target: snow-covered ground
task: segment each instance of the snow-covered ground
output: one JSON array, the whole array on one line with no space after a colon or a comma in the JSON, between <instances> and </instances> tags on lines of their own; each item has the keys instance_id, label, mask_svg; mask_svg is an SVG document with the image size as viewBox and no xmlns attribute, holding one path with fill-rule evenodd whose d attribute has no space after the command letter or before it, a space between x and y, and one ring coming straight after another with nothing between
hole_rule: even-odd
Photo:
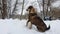
<instances>
[{"instance_id":1,"label":"snow-covered ground","mask_svg":"<svg viewBox=\"0 0 60 34\"><path fill-rule=\"evenodd\" d=\"M0 20L0 34L60 34L60 20L56 20L48 21L43 21L47 24L47 28L48 27L50 23L51 29L45 32L39 32L35 26L33 25L32 29L30 29L25 26L27 21L28 20L24 20L14 19L3 19L5 20L1 19Z\"/></svg>"}]
</instances>

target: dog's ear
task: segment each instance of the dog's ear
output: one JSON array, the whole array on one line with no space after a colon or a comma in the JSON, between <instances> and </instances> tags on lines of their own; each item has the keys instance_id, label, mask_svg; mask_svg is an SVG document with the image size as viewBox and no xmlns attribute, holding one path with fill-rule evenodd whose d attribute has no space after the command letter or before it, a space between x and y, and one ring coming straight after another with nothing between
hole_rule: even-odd
<instances>
[{"instance_id":1,"label":"dog's ear","mask_svg":"<svg viewBox=\"0 0 60 34\"><path fill-rule=\"evenodd\" d=\"M28 9L32 9L33 7L34 6L29 6Z\"/></svg>"},{"instance_id":2,"label":"dog's ear","mask_svg":"<svg viewBox=\"0 0 60 34\"><path fill-rule=\"evenodd\" d=\"M25 10L28 11L34 7L32 6L30 6Z\"/></svg>"}]
</instances>

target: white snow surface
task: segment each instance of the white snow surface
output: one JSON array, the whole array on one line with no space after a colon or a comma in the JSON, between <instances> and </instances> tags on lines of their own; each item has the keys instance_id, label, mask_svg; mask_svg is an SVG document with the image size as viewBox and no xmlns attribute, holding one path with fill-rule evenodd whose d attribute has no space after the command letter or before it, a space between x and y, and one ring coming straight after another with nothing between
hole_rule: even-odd
<instances>
[{"instance_id":1,"label":"white snow surface","mask_svg":"<svg viewBox=\"0 0 60 34\"><path fill-rule=\"evenodd\" d=\"M28 29L30 28L26 27L26 24L27 20L23 20L15 19L3 19L5 20L1 19L0 20L0 34L60 34L60 26L59 28L60 24L60 20L56 20L48 21L44 21L46 24L48 28L49 24L51 26L50 30L49 30L45 32L39 32L36 27L36 26L33 25L32 29Z\"/></svg>"}]
</instances>

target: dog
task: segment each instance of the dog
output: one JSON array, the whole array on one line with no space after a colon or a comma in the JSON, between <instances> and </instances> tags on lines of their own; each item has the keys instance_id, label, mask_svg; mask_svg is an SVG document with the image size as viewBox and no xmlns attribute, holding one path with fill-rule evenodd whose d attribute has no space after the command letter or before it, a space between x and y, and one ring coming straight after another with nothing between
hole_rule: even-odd
<instances>
[{"instance_id":1,"label":"dog","mask_svg":"<svg viewBox=\"0 0 60 34\"><path fill-rule=\"evenodd\" d=\"M34 7L33 6L29 6L27 9L28 13L29 11L28 19L26 26L28 26L29 24L28 23L30 23L30 29L32 28L32 24L33 24L37 27L38 31L43 32L44 32L50 29L50 24L48 28L45 23L43 21L39 16L38 17Z\"/></svg>"}]
</instances>

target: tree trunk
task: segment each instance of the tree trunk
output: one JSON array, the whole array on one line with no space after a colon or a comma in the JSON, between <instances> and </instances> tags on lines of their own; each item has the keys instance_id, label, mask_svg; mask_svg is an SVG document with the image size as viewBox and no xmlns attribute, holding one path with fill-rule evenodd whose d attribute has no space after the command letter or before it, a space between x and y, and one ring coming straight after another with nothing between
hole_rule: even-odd
<instances>
[{"instance_id":1,"label":"tree trunk","mask_svg":"<svg viewBox=\"0 0 60 34\"><path fill-rule=\"evenodd\" d=\"M14 13L17 7L18 1L19 0L16 0L13 10L12 15Z\"/></svg>"},{"instance_id":2,"label":"tree trunk","mask_svg":"<svg viewBox=\"0 0 60 34\"><path fill-rule=\"evenodd\" d=\"M50 9L51 10L51 7L50 7L51 6L51 3L50 2L51 0L48 0L48 3L47 3L47 16L49 16L49 13L48 12L49 10L48 9ZM50 7L50 8L49 7Z\"/></svg>"},{"instance_id":3,"label":"tree trunk","mask_svg":"<svg viewBox=\"0 0 60 34\"><path fill-rule=\"evenodd\" d=\"M2 0L2 5L3 3L2 9L3 7L2 14L2 19L5 19L7 16L7 0Z\"/></svg>"},{"instance_id":4,"label":"tree trunk","mask_svg":"<svg viewBox=\"0 0 60 34\"><path fill-rule=\"evenodd\" d=\"M45 5L44 1L45 0L41 1L43 2L43 19L45 19L44 7L44 3Z\"/></svg>"},{"instance_id":5,"label":"tree trunk","mask_svg":"<svg viewBox=\"0 0 60 34\"><path fill-rule=\"evenodd\" d=\"M22 9L21 15L20 16L20 20L21 18L23 13L24 5L24 0L23 0Z\"/></svg>"},{"instance_id":6,"label":"tree trunk","mask_svg":"<svg viewBox=\"0 0 60 34\"><path fill-rule=\"evenodd\" d=\"M7 18L10 18L11 12L11 0L7 0L7 6L8 4L7 9L8 13Z\"/></svg>"}]
</instances>

